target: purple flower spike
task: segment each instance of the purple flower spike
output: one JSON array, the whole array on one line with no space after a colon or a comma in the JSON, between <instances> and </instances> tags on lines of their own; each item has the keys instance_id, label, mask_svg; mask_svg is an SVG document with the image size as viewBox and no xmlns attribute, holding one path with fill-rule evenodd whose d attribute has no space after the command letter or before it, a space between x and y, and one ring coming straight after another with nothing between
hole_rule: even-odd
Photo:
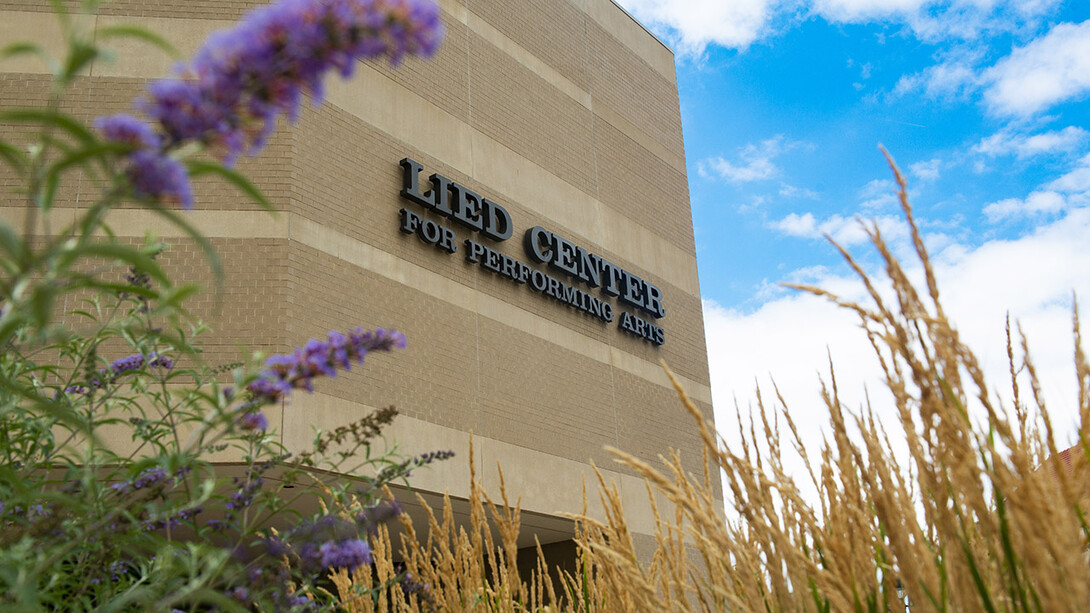
<instances>
[{"instance_id":1,"label":"purple flower spike","mask_svg":"<svg viewBox=\"0 0 1090 613\"><path fill-rule=\"evenodd\" d=\"M94 121L94 126L106 140L129 145L136 148L158 149L161 140L150 125L128 114L118 114L116 115L99 117Z\"/></svg>"},{"instance_id":2,"label":"purple flower spike","mask_svg":"<svg viewBox=\"0 0 1090 613\"><path fill-rule=\"evenodd\" d=\"M168 475L166 471L160 467L148 468L134 479L110 485L112 490L121 494L127 494L131 492L148 488L161 483L167 479Z\"/></svg>"},{"instance_id":3,"label":"purple flower spike","mask_svg":"<svg viewBox=\"0 0 1090 613\"><path fill-rule=\"evenodd\" d=\"M237 419L237 425L243 430L259 430L263 431L267 429L268 423L264 414L259 411L246 411Z\"/></svg>"},{"instance_id":4,"label":"purple flower spike","mask_svg":"<svg viewBox=\"0 0 1090 613\"><path fill-rule=\"evenodd\" d=\"M371 549L365 541L358 539L352 539L338 543L334 541L329 541L321 545L318 552L321 557L321 567L328 569L345 568L350 574L356 567L371 564Z\"/></svg>"},{"instance_id":5,"label":"purple flower spike","mask_svg":"<svg viewBox=\"0 0 1090 613\"><path fill-rule=\"evenodd\" d=\"M283 0L250 12L235 28L213 34L188 65L179 70L175 78L153 83L141 107L149 116L160 123L170 145L194 140L213 147L228 164L242 151L252 155L261 149L282 113L294 122L304 93L309 93L318 104L323 96L322 78L332 69L348 77L358 59L385 56L395 63L407 54L431 55L443 37L439 8L426 0Z\"/></svg>"},{"instance_id":6,"label":"purple flower spike","mask_svg":"<svg viewBox=\"0 0 1090 613\"><path fill-rule=\"evenodd\" d=\"M174 362L171 357L153 352L146 357L141 354L133 354L113 361L108 368L99 370L97 374L84 384L76 384L66 387L64 391L69 394L86 394L92 389L97 389L117 381L122 375L139 370L145 365L169 370L174 368Z\"/></svg>"},{"instance_id":7,"label":"purple flower spike","mask_svg":"<svg viewBox=\"0 0 1090 613\"><path fill-rule=\"evenodd\" d=\"M276 401L288 395L292 389L313 390L313 380L317 375L335 377L338 369L349 370L353 362L362 363L367 353L371 351L389 351L407 346L405 336L399 332L380 329L370 332L358 328L347 335L334 331L329 332L327 341L310 340L302 347L289 354L271 356L265 363L265 369L259 378L248 385L247 389L253 395L253 405Z\"/></svg>"},{"instance_id":8,"label":"purple flower spike","mask_svg":"<svg viewBox=\"0 0 1090 613\"><path fill-rule=\"evenodd\" d=\"M332 70L349 77L359 59L385 57L395 64L406 54L432 55L444 35L439 7L429 0L281 0L248 13L234 28L212 34L190 62L177 69L173 77L153 82L137 105L156 125L158 132L132 116L122 114L97 118L94 124L106 140L131 145L135 150L125 156L128 163L125 172L136 197L191 208L193 200L188 174L182 164L166 154L187 143L201 143L228 166L243 152L253 156L262 149L281 115L296 121L303 96L308 93L317 105L323 99L323 78Z\"/></svg>"},{"instance_id":9,"label":"purple flower spike","mask_svg":"<svg viewBox=\"0 0 1090 613\"><path fill-rule=\"evenodd\" d=\"M132 154L126 174L134 190L135 196L163 202L178 204L187 209L192 208L193 196L186 167L180 162L164 155L148 150L140 150Z\"/></svg>"}]
</instances>

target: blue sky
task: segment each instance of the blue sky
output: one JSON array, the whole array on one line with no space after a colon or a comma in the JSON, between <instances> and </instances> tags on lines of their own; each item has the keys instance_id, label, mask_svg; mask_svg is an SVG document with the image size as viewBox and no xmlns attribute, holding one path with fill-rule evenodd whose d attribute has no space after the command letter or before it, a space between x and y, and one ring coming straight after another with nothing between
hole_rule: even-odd
<instances>
[{"instance_id":1,"label":"blue sky","mask_svg":"<svg viewBox=\"0 0 1090 613\"><path fill-rule=\"evenodd\" d=\"M884 144L906 176L915 213L935 262L946 306L997 385L1005 382L1005 314L1021 322L1045 382L1051 410L1067 425L1076 417L1070 297L1074 291L1090 309L1090 170L1090 5L1084 2L1049 0L828 0L807 3L766 0L618 0L621 4L675 50L693 214L717 419L730 420L735 399L744 409L752 400L755 382L766 389L773 377L796 415L820 425L825 415L815 400L829 352L849 403L862 404L865 385L881 413L878 373L854 318L819 300L779 286L783 281L816 284L851 298L861 298L861 287L823 235L830 234L856 254L870 272L880 271L856 219L874 219L911 270L915 270L890 171L877 147Z\"/></svg>"}]
</instances>

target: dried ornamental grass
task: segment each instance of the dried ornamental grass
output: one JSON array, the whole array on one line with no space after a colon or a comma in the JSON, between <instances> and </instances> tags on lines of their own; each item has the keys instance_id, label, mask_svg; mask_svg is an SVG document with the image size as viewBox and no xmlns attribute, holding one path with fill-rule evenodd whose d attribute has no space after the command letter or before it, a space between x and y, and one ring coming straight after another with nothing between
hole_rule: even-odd
<instances>
[{"instance_id":1,"label":"dried ornamental grass","mask_svg":"<svg viewBox=\"0 0 1090 613\"><path fill-rule=\"evenodd\" d=\"M712 465L724 470L727 501L738 519L717 519L707 483L685 473L676 455L666 459L665 472L619 451L619 461L637 471L680 510L682 518L658 534L659 548L646 576L629 571L630 593L689 593L689 600L670 598L671 610L872 611L903 610L907 600L913 611L1085 611L1090 604L1085 512L1088 485L1085 442L1066 455L1083 460L1040 469L1049 457L1059 457L1050 421L1024 338L1020 342L1023 359L1017 361L1008 330L1013 416L1009 416L985 381L980 366L944 313L931 264L913 219L901 175L894 166L902 203L928 288L920 295L874 225L867 230L885 262L894 297L891 305L848 253L841 251L866 285L872 304L848 303L817 288L800 288L824 296L857 313L874 348L895 403L908 449L907 460L899 460L870 406L853 415L842 406L833 377L822 393L830 418L830 438L820 451L819 469L807 475L819 493L818 502L809 502L784 466L777 416L783 418L798 453L808 456L786 406L777 415L758 397L760 430L743 431L741 448L726 449L678 385L679 394L700 428ZM1083 353L1076 315L1074 329L1081 418L1079 441L1083 441L1090 413L1090 369ZM616 541L590 533L591 564L615 564ZM1021 397L1016 376L1024 370L1030 382L1031 399ZM695 565L677 553L687 544L698 551L701 562Z\"/></svg>"},{"instance_id":2,"label":"dried ornamental grass","mask_svg":"<svg viewBox=\"0 0 1090 613\"><path fill-rule=\"evenodd\" d=\"M1007 410L943 310L932 265L914 220L902 177L891 161L916 254L923 269L926 291L918 291L873 224L866 230L885 262L891 294L885 294L846 251L839 249L867 288L869 304L851 303L818 288L801 287L855 312L873 347L894 403L907 453L899 459L887 431L870 405L854 413L842 406L834 374L822 388L822 401L830 416L828 436L820 449L807 449L779 392L775 411L758 392L756 417L740 430L741 444L729 449L671 375L681 399L703 437L706 470L699 476L686 472L677 453L662 457L663 469L615 449L616 460L645 478L656 523L656 550L650 560L638 558L618 490L598 475L604 517L577 516L576 532L580 558L576 574L549 569L540 552L536 571L524 583L514 566L519 506L493 504L473 476L470 526L455 526L449 500L439 516L429 510L429 533L424 543L408 521L397 554L415 580L428 585L428 605L416 595L351 610L532 611L906 611L975 611L1084 611L1090 608L1090 562L1086 511L1090 490L1090 450L1084 437L1090 427L1090 367L1082 351L1077 312L1074 318L1075 368L1078 379L1079 445L1061 453L1024 338L1007 329L1010 387ZM394 555L386 532L375 546L379 579L393 577L380 555ZM724 517L711 479L722 471L729 514ZM802 458L809 471L799 476L788 471L784 456L792 451ZM337 582L343 598L351 597L351 582L344 576ZM494 543L489 522L496 526L500 541ZM1028 380L1028 394L1019 383L1019 375ZM550 576L564 588L555 594ZM357 576L361 588L372 578Z\"/></svg>"}]
</instances>

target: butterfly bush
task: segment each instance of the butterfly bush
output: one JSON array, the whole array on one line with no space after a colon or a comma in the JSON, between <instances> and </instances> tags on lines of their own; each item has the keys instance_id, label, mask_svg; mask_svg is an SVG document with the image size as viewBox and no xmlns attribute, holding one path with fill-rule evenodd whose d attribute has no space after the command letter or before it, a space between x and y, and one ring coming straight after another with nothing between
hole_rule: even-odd
<instances>
[{"instance_id":1,"label":"butterfly bush","mask_svg":"<svg viewBox=\"0 0 1090 613\"><path fill-rule=\"evenodd\" d=\"M373 351L390 351L406 347L406 337L398 331L379 329L368 331L358 328L346 334L336 331L329 331L327 341L310 340L302 347L296 348L292 353L270 356L265 363L265 367L256 379L246 387L250 399L238 407L239 416L235 423L243 430L264 430L267 426L267 420L259 410L260 406L276 402L288 396L293 389L304 389L309 392L313 392L313 379L318 376L336 377L338 368L349 371L353 362L362 364L367 353Z\"/></svg>"},{"instance_id":2,"label":"butterfly bush","mask_svg":"<svg viewBox=\"0 0 1090 613\"><path fill-rule=\"evenodd\" d=\"M373 332L357 328L346 335L336 331L329 332L327 341L310 340L302 347L289 354L275 355L267 359L259 378L248 386L247 390L257 398L270 402L275 402L295 388L305 389L309 392L313 391L313 379L320 375L336 377L338 367L350 371L352 362L362 364L367 353L371 351L389 351L406 347L406 337L396 330L377 329Z\"/></svg>"},{"instance_id":3,"label":"butterfly bush","mask_svg":"<svg viewBox=\"0 0 1090 613\"><path fill-rule=\"evenodd\" d=\"M350 539L342 542L328 541L319 547L320 565L325 569L331 569L343 568L350 572L361 566L371 564L371 549L367 542L361 539Z\"/></svg>"},{"instance_id":4,"label":"butterfly bush","mask_svg":"<svg viewBox=\"0 0 1090 613\"><path fill-rule=\"evenodd\" d=\"M235 27L212 34L190 62L179 66L171 78L153 82L136 105L151 121L150 125L127 113L99 118L94 124L105 140L132 147L126 159L125 175L136 197L191 207L193 200L186 167L170 154L187 143L200 143L229 165L243 152L253 155L261 150L281 114L296 121L303 95L308 93L317 104L324 98L322 81L331 70L348 77L359 59L384 57L396 64L406 55L430 56L442 39L443 32L438 5L422 0L283 0L251 11Z\"/></svg>"},{"instance_id":5,"label":"butterfly bush","mask_svg":"<svg viewBox=\"0 0 1090 613\"><path fill-rule=\"evenodd\" d=\"M0 119L40 126L38 141L23 147L0 129L0 172L18 178L30 209L23 235L0 218L0 223L0 431L0 568L20 571L0 574L0 610L286 611L332 610L336 603L322 585L331 569L364 569L371 564L374 529L400 512L382 488L451 453L439 452L405 458L393 448L371 449L398 412L389 406L327 431L315 432L312 446L290 452L262 411L300 389L312 391L317 377L333 377L363 362L368 353L405 347L405 336L393 330L337 330L260 364L205 364L198 338L207 328L183 307L194 286L175 286L155 258L166 246L150 235L138 247L116 237L105 221L115 204L134 198L201 245L214 265L213 246L164 204L193 207L190 173L219 172L260 203L266 202L241 174L227 168L240 154L257 155L280 119L296 120L304 98L322 101L324 79L331 71L347 77L361 58L400 59L434 53L442 35L439 8L424 0L282 0L247 14L236 27L214 34L193 57L138 96L134 112L97 117L90 136L79 118L66 114L68 90L105 51L97 45L109 31L63 28L68 55L55 65L48 109L4 110ZM49 214L62 181L107 175L108 185L60 232ZM111 34L147 40L156 34L121 25ZM373 589L374 595L397 586L400 575ZM221 163L193 158L206 150ZM96 0L84 0L83 9L94 12Z\"/></svg>"},{"instance_id":6,"label":"butterfly bush","mask_svg":"<svg viewBox=\"0 0 1090 613\"><path fill-rule=\"evenodd\" d=\"M67 386L64 391L69 394L85 394L94 389L98 389L115 382L123 375L142 370L145 366L168 370L173 369L174 365L173 358L152 351L149 355L134 354L112 361L108 368L99 370L96 375L91 377L84 383L80 383Z\"/></svg>"}]
</instances>

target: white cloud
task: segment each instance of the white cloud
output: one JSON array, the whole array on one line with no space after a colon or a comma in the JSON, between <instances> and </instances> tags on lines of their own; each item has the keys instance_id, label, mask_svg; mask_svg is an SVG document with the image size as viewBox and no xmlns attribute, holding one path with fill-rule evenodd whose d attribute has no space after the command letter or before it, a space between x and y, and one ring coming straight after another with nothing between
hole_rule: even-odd
<instances>
[{"instance_id":1,"label":"white cloud","mask_svg":"<svg viewBox=\"0 0 1090 613\"><path fill-rule=\"evenodd\" d=\"M769 179L779 175L779 170L771 160L787 151L802 145L802 143L786 140L781 134L756 144L752 143L740 149L734 162L721 157L706 159L699 164L698 169L701 175L705 177L717 176L733 183L749 182Z\"/></svg>"},{"instance_id":2,"label":"white cloud","mask_svg":"<svg viewBox=\"0 0 1090 613\"><path fill-rule=\"evenodd\" d=\"M1010 219L1023 219L1053 215L1090 206L1090 154L1085 154L1070 171L1029 194L1024 199L1010 198L991 203L983 209L989 221L993 223Z\"/></svg>"},{"instance_id":3,"label":"white cloud","mask_svg":"<svg viewBox=\"0 0 1090 613\"><path fill-rule=\"evenodd\" d=\"M869 227L871 221L862 222L861 218L847 217L837 214L819 221L811 212L802 214L792 213L777 221L771 222L768 226L789 236L812 239L822 239L827 235L844 247L866 243L868 239L863 223ZM884 216L876 219L880 232L889 240L896 240L907 235L906 226L900 218L895 216Z\"/></svg>"},{"instance_id":4,"label":"white cloud","mask_svg":"<svg viewBox=\"0 0 1090 613\"><path fill-rule=\"evenodd\" d=\"M1073 151L1085 142L1090 134L1085 129L1075 126L1069 126L1061 130L1028 135L1019 133L1014 128L1007 128L983 139L973 147L973 151L994 157L999 156L1014 155L1021 159L1045 154L1066 153Z\"/></svg>"},{"instance_id":5,"label":"white cloud","mask_svg":"<svg viewBox=\"0 0 1090 613\"><path fill-rule=\"evenodd\" d=\"M1054 190L1065 193L1069 193L1090 192L1090 153L1080 159L1077 166L1072 170L1047 185L1048 189Z\"/></svg>"},{"instance_id":6,"label":"white cloud","mask_svg":"<svg viewBox=\"0 0 1090 613\"><path fill-rule=\"evenodd\" d=\"M1062 0L817 0L811 3L797 0L617 0L625 9L674 47L680 56L701 57L708 45L743 49L785 27L805 21L808 12L834 23L870 23L903 24L919 38L929 42L951 39L972 40L986 32L1012 32L1054 11ZM864 64L862 79L866 80L869 71Z\"/></svg>"},{"instance_id":7,"label":"white cloud","mask_svg":"<svg viewBox=\"0 0 1090 613\"><path fill-rule=\"evenodd\" d=\"M1016 30L1026 22L1047 14L1060 4L1059 0L818 0L814 4L814 11L829 21L848 23L886 22L903 23L919 38L931 42L953 38L971 40L986 32L1000 32Z\"/></svg>"},{"instance_id":8,"label":"white cloud","mask_svg":"<svg viewBox=\"0 0 1090 613\"><path fill-rule=\"evenodd\" d=\"M860 189L858 193L861 208L866 211L871 212L891 208L899 205L896 185L892 179L876 179L869 182Z\"/></svg>"},{"instance_id":9,"label":"white cloud","mask_svg":"<svg viewBox=\"0 0 1090 613\"><path fill-rule=\"evenodd\" d=\"M744 49L765 34L774 8L772 0L690 0L683 2L668 0L619 0L620 4L635 17L662 35L683 55L701 55L706 47L713 44L729 48Z\"/></svg>"},{"instance_id":10,"label":"white cloud","mask_svg":"<svg viewBox=\"0 0 1090 613\"><path fill-rule=\"evenodd\" d=\"M983 95L993 113L1009 116L1028 116L1045 110L1056 104L1084 96L1090 89L1090 20L1080 24L1064 23L1057 25L1046 34L1017 49L986 72L984 77L990 84Z\"/></svg>"},{"instance_id":11,"label":"white cloud","mask_svg":"<svg viewBox=\"0 0 1090 613\"><path fill-rule=\"evenodd\" d=\"M784 233L791 236L814 238L820 238L823 234L818 230L816 219L812 213L808 212L802 215L792 213L778 221L772 223L771 227Z\"/></svg>"},{"instance_id":12,"label":"white cloud","mask_svg":"<svg viewBox=\"0 0 1090 613\"><path fill-rule=\"evenodd\" d=\"M934 158L914 163L909 166L909 170L912 175L921 181L932 181L937 180L940 176L940 172L943 161L939 158Z\"/></svg>"},{"instance_id":13,"label":"white cloud","mask_svg":"<svg viewBox=\"0 0 1090 613\"><path fill-rule=\"evenodd\" d=\"M781 184L778 194L785 198L799 198L815 200L820 198L820 195L815 191L807 188L803 188L785 183L781 183Z\"/></svg>"},{"instance_id":14,"label":"white cloud","mask_svg":"<svg viewBox=\"0 0 1090 613\"><path fill-rule=\"evenodd\" d=\"M789 236L811 239L823 239L827 236L843 246L859 245L870 241L863 226L870 227L872 221L877 222L879 230L888 242L897 243L907 237L907 226L899 215L885 215L865 217L859 217L834 214L823 219L819 219L811 212L791 213L778 220L768 222L768 227ZM874 179L859 189L860 208L869 213L899 205L895 183L889 179ZM931 160L937 164L938 160Z\"/></svg>"},{"instance_id":15,"label":"white cloud","mask_svg":"<svg viewBox=\"0 0 1090 613\"><path fill-rule=\"evenodd\" d=\"M771 161L771 157L756 157L745 159L740 163L736 164L720 157L708 159L701 163L700 170L704 176L716 175L733 183L751 182L770 178L778 172L777 168Z\"/></svg>"},{"instance_id":16,"label":"white cloud","mask_svg":"<svg viewBox=\"0 0 1090 613\"><path fill-rule=\"evenodd\" d=\"M976 45L961 45L945 49L937 63L918 72L902 76L891 91L897 97L919 96L942 101L964 101L983 92L984 102L992 113L1000 116L1027 117L1046 110L1056 104L1085 96L1090 90L1090 20L1079 24L1061 23L1045 34L1016 49L990 67L984 67L984 48ZM1014 30L1023 21L1051 10L1051 4L1034 7L1023 15L1022 5L969 0L955 1L948 6L965 14L971 4L1014 20L1006 26L997 25L1002 19L981 30ZM829 0L831 4L870 8L871 12L847 11L843 20L860 22L897 19L898 12L893 7L911 3L858 0ZM909 17L909 11L900 17L914 25L915 33L922 39L972 38L976 35L953 36L951 31L939 32L951 26L940 26L933 37L919 28L920 19ZM1070 139L1076 136L1069 129L1067 133L1047 133L1021 144L1026 148L1054 146L1047 139ZM917 13L923 14L935 8L935 2L922 2ZM999 140L1027 136L1002 132L996 136ZM958 18L946 16L935 20L956 23ZM833 12L828 16L834 20L841 13Z\"/></svg>"},{"instance_id":17,"label":"white cloud","mask_svg":"<svg viewBox=\"0 0 1090 613\"><path fill-rule=\"evenodd\" d=\"M1071 427L1077 417L1077 391L1072 358L1071 295L1074 290L1086 305L1090 291L1090 251L1084 247L1090 232L1090 210L1080 208L1018 240L991 242L974 249L962 245L945 249L934 261L944 305L964 341L975 351L993 391L1004 394L1010 407L1004 331L1005 314L1020 322L1028 335L1032 354L1061 443L1071 443ZM705 300L704 313L718 429L731 441L736 437L735 397L745 412L752 403L754 386L760 382L766 404L775 404L770 378L775 381L801 431L810 443L820 443L820 433L828 429L828 414L820 400L819 374L828 380L828 351L835 365L839 390L847 407L860 408L868 394L886 428L898 421L871 349L852 312L834 307L825 300L805 294L792 293L773 297L752 313L742 313ZM806 277L817 277L816 284L850 299L863 299L863 289L856 279L837 277L819 269L807 269ZM905 261L910 277L920 279L919 267Z\"/></svg>"},{"instance_id":18,"label":"white cloud","mask_svg":"<svg viewBox=\"0 0 1090 613\"><path fill-rule=\"evenodd\" d=\"M818 0L815 4L816 11L833 21L858 22L889 18L895 16L905 16L916 12L928 4L928 0Z\"/></svg>"},{"instance_id":19,"label":"white cloud","mask_svg":"<svg viewBox=\"0 0 1090 613\"><path fill-rule=\"evenodd\" d=\"M949 52L948 56L940 62L914 74L902 76L894 86L893 92L894 96L923 96L934 100L953 101L964 100L980 88L980 79L976 65L983 59L979 50L956 49Z\"/></svg>"},{"instance_id":20,"label":"white cloud","mask_svg":"<svg viewBox=\"0 0 1090 613\"><path fill-rule=\"evenodd\" d=\"M1058 213L1068 207L1067 199L1063 195L1053 191L1035 191L1024 199L1010 198L988 204L984 209L984 213L990 222L996 222L1011 218L1032 217Z\"/></svg>"}]
</instances>

